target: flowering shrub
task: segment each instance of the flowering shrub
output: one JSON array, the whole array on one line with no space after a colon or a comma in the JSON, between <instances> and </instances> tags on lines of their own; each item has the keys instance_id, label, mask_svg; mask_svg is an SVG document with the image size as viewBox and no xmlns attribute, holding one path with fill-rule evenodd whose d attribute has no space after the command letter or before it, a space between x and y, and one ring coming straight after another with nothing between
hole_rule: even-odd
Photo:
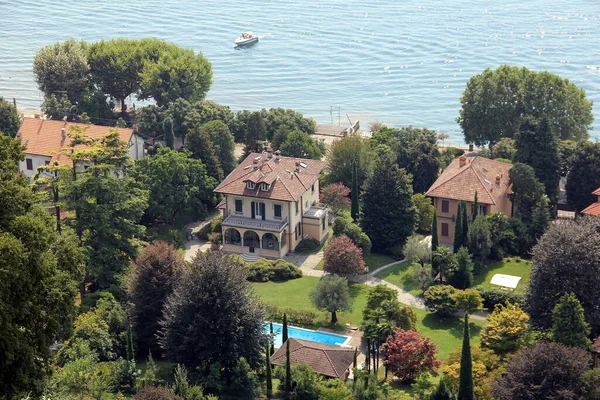
<instances>
[{"instance_id":1,"label":"flowering shrub","mask_svg":"<svg viewBox=\"0 0 600 400\"><path fill-rule=\"evenodd\" d=\"M320 201L325 204L333 210L336 214L343 210L350 208L351 201L349 197L350 189L341 183L337 183L328 185L322 188L320 194Z\"/></svg>"},{"instance_id":2,"label":"flowering shrub","mask_svg":"<svg viewBox=\"0 0 600 400\"><path fill-rule=\"evenodd\" d=\"M324 251L324 265L323 270L326 272L339 275L346 275L361 274L367 272L367 269L362 254L362 250L357 247L352 241L351 239L344 235L332 239Z\"/></svg>"}]
</instances>

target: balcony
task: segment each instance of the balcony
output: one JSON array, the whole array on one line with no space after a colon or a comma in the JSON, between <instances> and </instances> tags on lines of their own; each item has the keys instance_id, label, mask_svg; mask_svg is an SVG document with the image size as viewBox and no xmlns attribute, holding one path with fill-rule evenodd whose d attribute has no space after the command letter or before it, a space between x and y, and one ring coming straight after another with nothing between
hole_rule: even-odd
<instances>
[{"instance_id":1,"label":"balcony","mask_svg":"<svg viewBox=\"0 0 600 400\"><path fill-rule=\"evenodd\" d=\"M222 223L222 226L242 228L276 232L280 232L288 225L288 221L287 217L279 221L269 220L255 219L232 215L228 215Z\"/></svg>"},{"instance_id":2,"label":"balcony","mask_svg":"<svg viewBox=\"0 0 600 400\"><path fill-rule=\"evenodd\" d=\"M304 212L303 217L308 218L319 219L324 216L327 215L327 208L325 205L319 204L315 204L309 208Z\"/></svg>"}]
</instances>

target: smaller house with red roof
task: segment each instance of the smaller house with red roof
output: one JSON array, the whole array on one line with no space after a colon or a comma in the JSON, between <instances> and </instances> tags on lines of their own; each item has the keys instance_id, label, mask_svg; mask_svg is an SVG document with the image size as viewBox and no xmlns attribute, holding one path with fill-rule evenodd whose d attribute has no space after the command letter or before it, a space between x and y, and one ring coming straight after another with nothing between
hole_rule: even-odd
<instances>
[{"instance_id":1,"label":"smaller house with red roof","mask_svg":"<svg viewBox=\"0 0 600 400\"><path fill-rule=\"evenodd\" d=\"M329 233L328 210L319 204L319 178L325 166L325 161L317 160L282 157L279 151L261 153L252 153L213 190L225 197L222 204L224 219L222 223L223 250L240 254L249 261L262 257L273 258L281 258L294 249L301 240L308 237L324 242Z\"/></svg>"},{"instance_id":2,"label":"smaller house with red roof","mask_svg":"<svg viewBox=\"0 0 600 400\"><path fill-rule=\"evenodd\" d=\"M467 205L467 214L470 218L473 212L475 193L477 193L478 201L478 215L484 215L501 212L509 216L513 216L513 209L511 197L511 186L509 176L510 164L481 157L469 157L461 156L450 164L428 190L426 196L431 197L437 213L439 244L453 245L454 237L454 229L459 201L464 201Z\"/></svg>"},{"instance_id":3,"label":"smaller house with red roof","mask_svg":"<svg viewBox=\"0 0 600 400\"><path fill-rule=\"evenodd\" d=\"M348 377L350 369L354 361L354 350L350 348L345 348L311 341L289 338L290 358L290 364L293 365L304 363L308 364L312 370L321 375L330 378L338 378L345 381ZM286 342L272 355L270 360L273 365L282 366L286 363Z\"/></svg>"},{"instance_id":4,"label":"smaller house with red roof","mask_svg":"<svg viewBox=\"0 0 600 400\"><path fill-rule=\"evenodd\" d=\"M144 141L132 129L124 128L115 128L104 126L84 124L36 118L24 118L17 135L25 149L25 160L19 163L19 171L31 179L36 175L38 167L57 164L62 165L70 164L71 160L65 155L60 153L62 149L69 146L69 140L67 136L70 126L79 126L85 128L87 137L94 139L99 139L108 134L110 129L116 129L119 133L121 140L129 144L129 155L132 160L136 160L144 156Z\"/></svg>"},{"instance_id":5,"label":"smaller house with red roof","mask_svg":"<svg viewBox=\"0 0 600 400\"><path fill-rule=\"evenodd\" d=\"M591 194L598 196L598 201L592 204L583 210L580 212L585 215L596 216L596 217L600 216L600 188L598 188Z\"/></svg>"}]
</instances>

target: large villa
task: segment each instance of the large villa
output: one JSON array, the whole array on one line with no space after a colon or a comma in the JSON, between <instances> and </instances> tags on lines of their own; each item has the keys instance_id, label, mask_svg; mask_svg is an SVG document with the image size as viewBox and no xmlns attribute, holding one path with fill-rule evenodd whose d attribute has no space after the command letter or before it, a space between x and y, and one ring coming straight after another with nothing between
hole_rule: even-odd
<instances>
[{"instance_id":1,"label":"large villa","mask_svg":"<svg viewBox=\"0 0 600 400\"><path fill-rule=\"evenodd\" d=\"M325 161L286 157L282 157L278 151L270 152L252 153L218 185L215 191L225 196L222 205L224 220L222 224L223 250L249 257L279 258L294 250L299 242L305 238L312 238L322 242L328 237L328 210L319 204L319 178L325 166Z\"/></svg>"}]
</instances>

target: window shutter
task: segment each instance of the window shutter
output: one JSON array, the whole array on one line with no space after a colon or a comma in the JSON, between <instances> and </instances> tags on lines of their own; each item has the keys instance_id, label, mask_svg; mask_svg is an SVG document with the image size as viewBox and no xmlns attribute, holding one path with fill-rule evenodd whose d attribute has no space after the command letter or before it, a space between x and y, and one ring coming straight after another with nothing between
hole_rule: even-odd
<instances>
[{"instance_id":1,"label":"window shutter","mask_svg":"<svg viewBox=\"0 0 600 400\"><path fill-rule=\"evenodd\" d=\"M251 218L255 219L255 202L251 202Z\"/></svg>"},{"instance_id":2,"label":"window shutter","mask_svg":"<svg viewBox=\"0 0 600 400\"><path fill-rule=\"evenodd\" d=\"M261 211L262 220L265 220L266 208L265 203L260 203Z\"/></svg>"}]
</instances>

